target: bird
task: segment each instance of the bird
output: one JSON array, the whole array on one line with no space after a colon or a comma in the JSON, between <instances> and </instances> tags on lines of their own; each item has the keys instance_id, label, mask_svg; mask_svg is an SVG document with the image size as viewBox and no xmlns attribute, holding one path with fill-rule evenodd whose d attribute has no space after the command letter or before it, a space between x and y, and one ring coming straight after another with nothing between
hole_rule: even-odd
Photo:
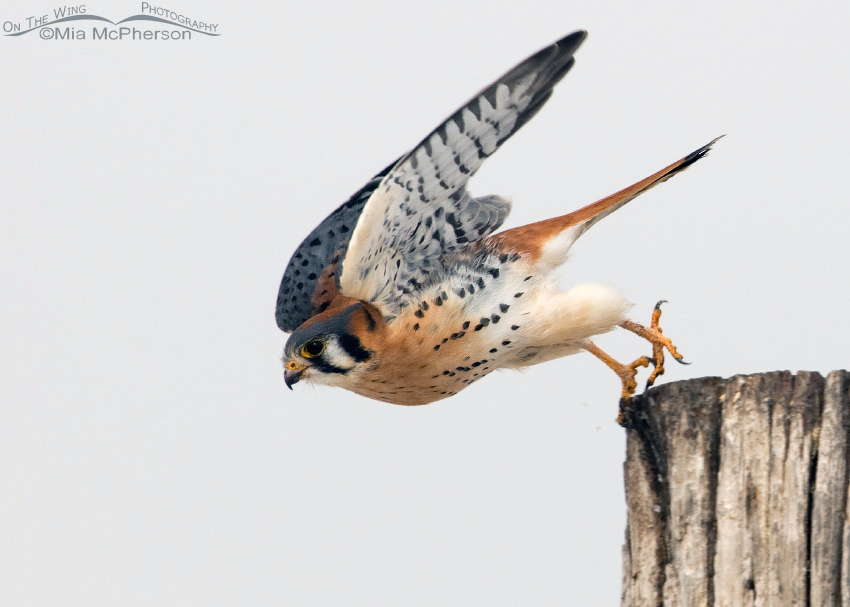
<instances>
[{"instance_id":1,"label":"bird","mask_svg":"<svg viewBox=\"0 0 850 607\"><path fill-rule=\"evenodd\" d=\"M517 369L582 352L596 356L616 373L621 382L620 413L636 390L637 369L654 365L647 388L664 372L665 350L682 363L682 356L660 327L661 302L654 308L648 327L627 318L631 304L612 287L586 283L561 292L556 271L565 262L570 248L590 227L638 196L703 159L717 139L637 183L569 214L496 233L511 211L512 199L495 195L472 197L466 183L493 153L535 115L552 95L553 88L575 64L574 55L588 33L575 31L527 58L474 96L414 147L380 172L315 228L297 248L284 272L274 312L279 329L290 334L283 349L284 381L288 388L301 381L343 388L368 398L399 405L423 405L450 397L501 368ZM590 339L620 327L650 342L653 354L624 365L603 351Z\"/></svg>"}]
</instances>

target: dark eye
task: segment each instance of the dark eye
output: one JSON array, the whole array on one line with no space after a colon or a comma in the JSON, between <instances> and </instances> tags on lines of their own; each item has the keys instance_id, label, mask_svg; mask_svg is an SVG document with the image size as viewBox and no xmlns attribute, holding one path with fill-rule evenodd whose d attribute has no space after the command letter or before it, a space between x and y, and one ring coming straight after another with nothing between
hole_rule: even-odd
<instances>
[{"instance_id":1,"label":"dark eye","mask_svg":"<svg viewBox=\"0 0 850 607\"><path fill-rule=\"evenodd\" d=\"M323 352L325 345L323 341L316 339L308 342L303 346L301 354L306 358L311 358L319 356Z\"/></svg>"}]
</instances>

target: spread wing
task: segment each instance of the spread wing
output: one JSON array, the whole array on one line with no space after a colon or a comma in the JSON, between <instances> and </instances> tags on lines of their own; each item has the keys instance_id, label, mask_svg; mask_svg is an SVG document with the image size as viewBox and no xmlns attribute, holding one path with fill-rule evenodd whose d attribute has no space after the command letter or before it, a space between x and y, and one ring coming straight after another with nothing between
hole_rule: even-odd
<instances>
[{"instance_id":1,"label":"spread wing","mask_svg":"<svg viewBox=\"0 0 850 607\"><path fill-rule=\"evenodd\" d=\"M466 183L488 157L538 111L551 95L554 86L574 64L573 54L587 36L580 31L569 35L525 60L482 91L450 117L396 164L383 178L362 209L351 237L338 278L339 290L343 295L374 303L389 321L410 303L420 287L443 270L442 257L490 234L502 224L510 210L510 200L498 197L472 198L466 190Z\"/></svg>"},{"instance_id":2,"label":"spread wing","mask_svg":"<svg viewBox=\"0 0 850 607\"><path fill-rule=\"evenodd\" d=\"M324 220L298 247L285 271L277 297L276 322L283 331L290 332L317 313L321 312L336 294L336 285L344 295L375 303L389 320L408 304L408 297L444 270L443 255L461 248L496 231L510 212L510 200L496 196L472 198L464 186L483 161L538 111L552 93L552 88L574 64L572 55L587 35L577 31L520 63L458 110L408 154L376 175L372 180Z\"/></svg>"},{"instance_id":3,"label":"spread wing","mask_svg":"<svg viewBox=\"0 0 850 607\"><path fill-rule=\"evenodd\" d=\"M326 218L300 245L293 255L283 276L278 295L275 315L277 324L282 331L291 332L311 317L322 310L329 302L319 284L323 274L333 264L337 253L343 254L360 215L370 196L396 163L393 163L375 176L362 188Z\"/></svg>"}]
</instances>

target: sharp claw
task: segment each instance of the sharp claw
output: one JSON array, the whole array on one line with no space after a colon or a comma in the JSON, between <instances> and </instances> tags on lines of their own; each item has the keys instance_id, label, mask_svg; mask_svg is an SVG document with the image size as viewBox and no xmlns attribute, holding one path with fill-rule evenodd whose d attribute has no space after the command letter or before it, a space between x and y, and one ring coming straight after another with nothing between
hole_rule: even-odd
<instances>
[{"instance_id":1,"label":"sharp claw","mask_svg":"<svg viewBox=\"0 0 850 607\"><path fill-rule=\"evenodd\" d=\"M661 306L668 300L660 300L656 304L652 314L650 326L646 327L630 321L623 322L620 326L635 333L652 343L652 357L645 356L637 360L628 367L633 371L630 378L633 384L633 379L637 366L646 366L651 362L654 368L646 382L647 389L654 385L655 381L664 374L664 349L668 350L671 356L681 364L691 364L684 361L682 356L677 350L670 339L664 336L660 326ZM620 372L624 385L623 395L631 394L631 390L626 389L627 378ZM646 361L640 365L638 361Z\"/></svg>"}]
</instances>

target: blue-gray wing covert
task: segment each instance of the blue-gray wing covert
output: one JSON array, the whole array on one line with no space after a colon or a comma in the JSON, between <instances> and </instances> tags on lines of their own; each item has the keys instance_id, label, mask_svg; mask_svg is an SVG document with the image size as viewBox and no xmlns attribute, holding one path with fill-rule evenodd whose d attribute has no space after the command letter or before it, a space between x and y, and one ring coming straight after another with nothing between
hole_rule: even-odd
<instances>
[{"instance_id":1,"label":"blue-gray wing covert","mask_svg":"<svg viewBox=\"0 0 850 607\"><path fill-rule=\"evenodd\" d=\"M335 255L344 253L348 240L369 197L389 171L397 163L393 163L375 176L362 188L321 222L303 241L292 256L282 279L278 295L275 314L277 324L282 331L291 332L315 314L322 311L322 306L327 304L321 293L316 293L320 277L327 267L332 264Z\"/></svg>"}]
</instances>

